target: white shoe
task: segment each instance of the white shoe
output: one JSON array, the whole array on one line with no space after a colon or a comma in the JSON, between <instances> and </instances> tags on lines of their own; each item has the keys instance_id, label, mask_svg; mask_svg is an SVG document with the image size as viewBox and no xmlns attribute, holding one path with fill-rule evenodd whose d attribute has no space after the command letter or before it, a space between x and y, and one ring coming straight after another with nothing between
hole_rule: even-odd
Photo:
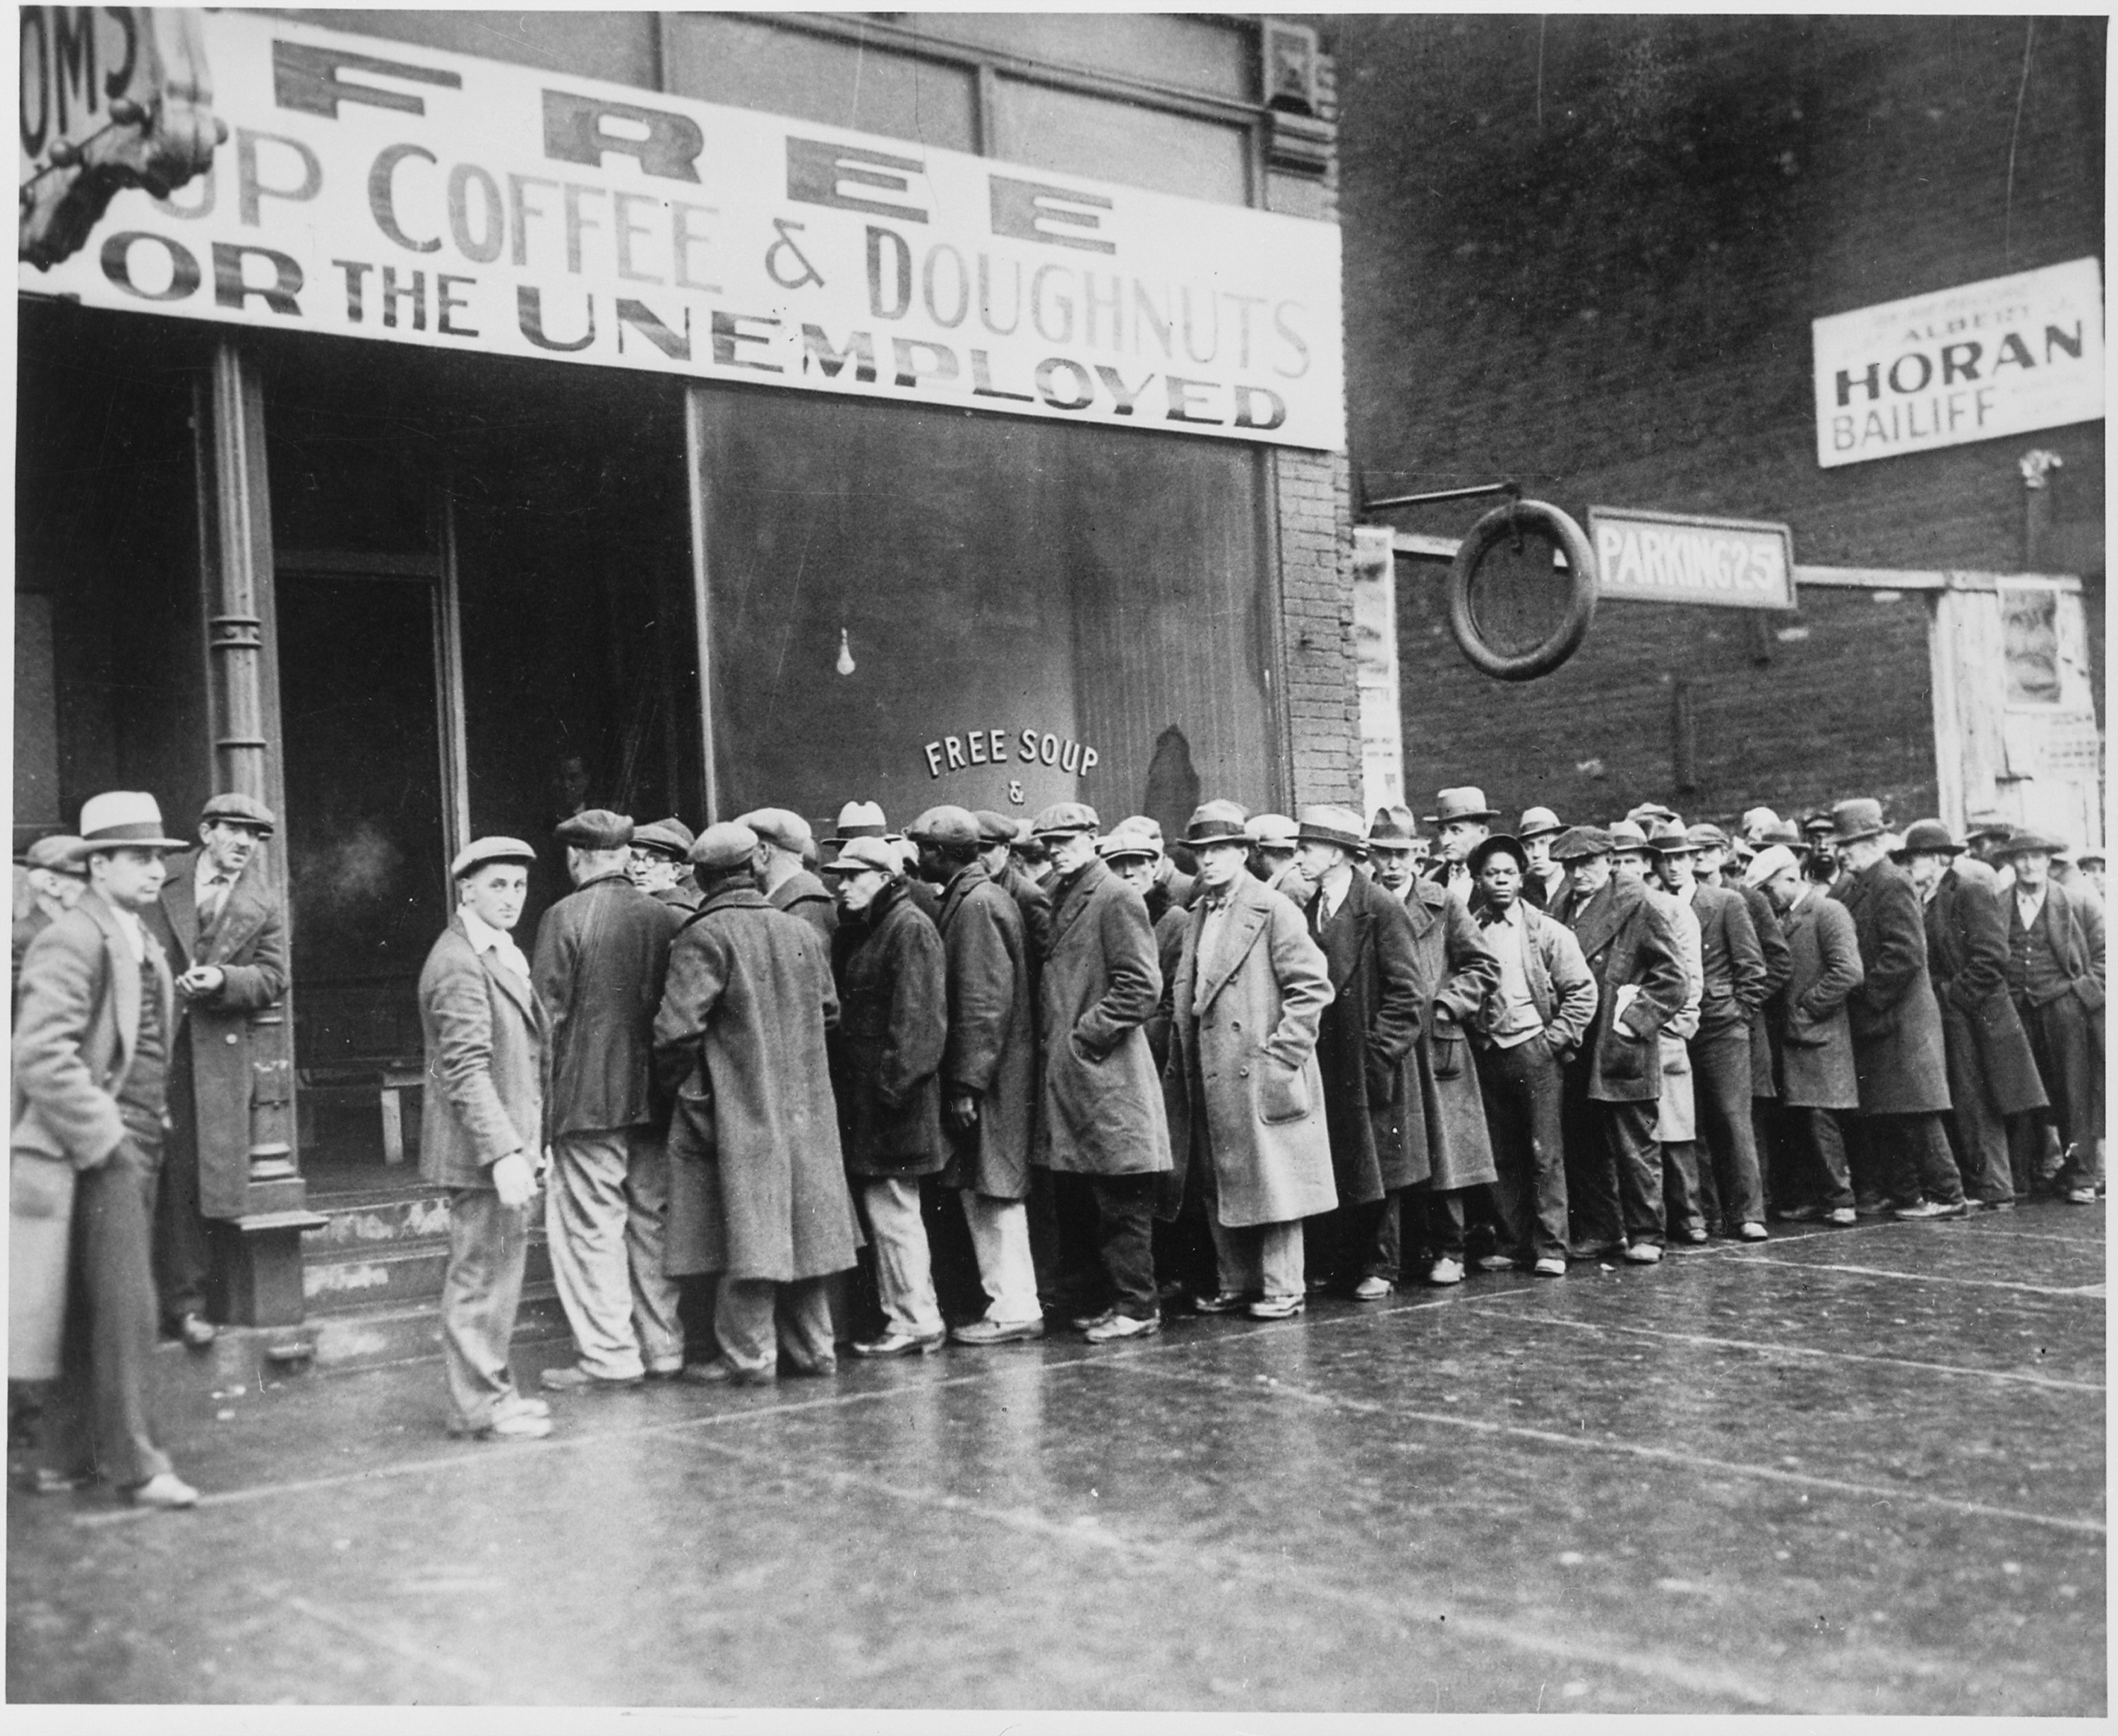
<instances>
[{"instance_id":1,"label":"white shoe","mask_svg":"<svg viewBox=\"0 0 2118 1736\"><path fill-rule=\"evenodd\" d=\"M1464 1268L1461 1262L1452 1258L1445 1257L1436 1261L1427 1274L1428 1283L1439 1286L1449 1286L1461 1283L1464 1275Z\"/></svg>"},{"instance_id":2,"label":"white shoe","mask_svg":"<svg viewBox=\"0 0 2118 1736\"><path fill-rule=\"evenodd\" d=\"M1627 1262L1641 1265L1651 1265L1659 1263L1662 1257L1662 1248L1658 1245L1648 1243L1630 1244L1625 1249L1623 1257Z\"/></svg>"},{"instance_id":3,"label":"white shoe","mask_svg":"<svg viewBox=\"0 0 2118 1736\"><path fill-rule=\"evenodd\" d=\"M126 1491L127 1498L133 1506L165 1510L187 1509L196 1506L199 1498L198 1491L179 1479L173 1472L163 1472Z\"/></svg>"}]
</instances>

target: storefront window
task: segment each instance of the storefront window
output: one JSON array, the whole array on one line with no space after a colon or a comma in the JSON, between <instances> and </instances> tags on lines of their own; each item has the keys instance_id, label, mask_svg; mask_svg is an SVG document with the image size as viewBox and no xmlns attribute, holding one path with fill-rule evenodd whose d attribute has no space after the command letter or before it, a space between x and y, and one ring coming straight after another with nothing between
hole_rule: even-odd
<instances>
[{"instance_id":1,"label":"storefront window","mask_svg":"<svg viewBox=\"0 0 2118 1736\"><path fill-rule=\"evenodd\" d=\"M1029 166L1142 187L1181 196L1240 206L1248 201L1249 136L1242 127L1003 77L999 81L992 155Z\"/></svg>"}]
</instances>

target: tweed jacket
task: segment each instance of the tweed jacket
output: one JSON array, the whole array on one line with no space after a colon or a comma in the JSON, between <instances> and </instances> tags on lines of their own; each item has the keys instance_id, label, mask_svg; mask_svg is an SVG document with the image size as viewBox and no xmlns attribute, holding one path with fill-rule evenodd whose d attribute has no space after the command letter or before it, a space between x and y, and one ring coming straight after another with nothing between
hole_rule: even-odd
<instances>
[{"instance_id":1,"label":"tweed jacket","mask_svg":"<svg viewBox=\"0 0 2118 1736\"><path fill-rule=\"evenodd\" d=\"M474 947L459 913L433 944L420 974L419 996L426 1059L419 1161L423 1180L450 1188L491 1187L490 1165L518 1150L535 1160L546 1143L545 1112L548 1053L546 1018L532 984Z\"/></svg>"},{"instance_id":2,"label":"tweed jacket","mask_svg":"<svg viewBox=\"0 0 2118 1736\"><path fill-rule=\"evenodd\" d=\"M547 1022L550 1058L549 1131L553 1135L645 1127L656 1120L652 1067L652 1025L661 1000L671 942L683 919L680 910L641 891L620 873L587 881L544 912L536 937L532 975Z\"/></svg>"}]
</instances>

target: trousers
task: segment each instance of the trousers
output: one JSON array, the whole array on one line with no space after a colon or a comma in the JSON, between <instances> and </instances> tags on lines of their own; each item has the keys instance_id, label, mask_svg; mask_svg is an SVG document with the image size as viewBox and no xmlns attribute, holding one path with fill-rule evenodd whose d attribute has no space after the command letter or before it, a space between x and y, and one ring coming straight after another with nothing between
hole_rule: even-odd
<instances>
[{"instance_id":1,"label":"trousers","mask_svg":"<svg viewBox=\"0 0 2118 1736\"><path fill-rule=\"evenodd\" d=\"M1030 1241L1029 1210L1026 1201L997 1200L964 1189L959 1196L976 1258L981 1283L990 1304L985 1317L995 1324L1015 1326L1040 1319L1041 1311Z\"/></svg>"},{"instance_id":2,"label":"trousers","mask_svg":"<svg viewBox=\"0 0 2118 1736\"><path fill-rule=\"evenodd\" d=\"M2010 1164L2007 1122L1995 1105L1982 1051L1969 1014L1946 1006L1942 1009L1948 1084L1953 1107L1945 1125L1966 1192L1988 1203L2011 1199L2015 1191Z\"/></svg>"},{"instance_id":3,"label":"trousers","mask_svg":"<svg viewBox=\"0 0 2118 1736\"><path fill-rule=\"evenodd\" d=\"M713 1328L721 1355L731 1366L752 1377L776 1377L778 1355L784 1351L790 1362L808 1373L825 1374L836 1369L836 1359L828 1292L829 1277L810 1278L780 1284L766 1280L738 1279L724 1273L719 1276Z\"/></svg>"},{"instance_id":4,"label":"trousers","mask_svg":"<svg viewBox=\"0 0 2118 1736\"><path fill-rule=\"evenodd\" d=\"M1214 1215L1208 1220L1215 1251L1219 1289L1227 1293L1269 1298L1299 1297L1305 1294L1304 1235L1302 1220L1240 1227L1226 1226Z\"/></svg>"},{"instance_id":5,"label":"trousers","mask_svg":"<svg viewBox=\"0 0 2118 1736\"><path fill-rule=\"evenodd\" d=\"M861 1178L861 1198L867 1218L880 1299L887 1331L912 1337L929 1338L945 1330L933 1282L930 1251L921 1211L921 1189L918 1177Z\"/></svg>"},{"instance_id":6,"label":"trousers","mask_svg":"<svg viewBox=\"0 0 2118 1736\"><path fill-rule=\"evenodd\" d=\"M2104 1136L2101 1057L2093 1021L2075 994L2070 992L2039 1007L2019 998L2015 1002L2051 1104L2050 1111L2019 1117L2015 1139L2028 1151L2037 1151L2043 1123L2055 1125L2067 1155L2058 1184L2065 1189L2095 1185L2102 1181L2100 1144Z\"/></svg>"},{"instance_id":7,"label":"trousers","mask_svg":"<svg viewBox=\"0 0 2118 1736\"><path fill-rule=\"evenodd\" d=\"M1905 1206L1924 1197L1953 1206L1965 1199L1962 1179L1943 1128L1941 1113L1931 1113L1902 1114L1863 1114L1861 1122L1879 1164L1881 1179L1894 1203Z\"/></svg>"},{"instance_id":8,"label":"trousers","mask_svg":"<svg viewBox=\"0 0 2118 1736\"><path fill-rule=\"evenodd\" d=\"M1329 1213L1306 1220L1305 1251L1322 1279L1334 1285L1349 1287L1367 1277L1379 1276L1394 1283L1399 1279L1401 1261L1401 1192L1393 1190L1377 1200L1341 1205Z\"/></svg>"},{"instance_id":9,"label":"trousers","mask_svg":"<svg viewBox=\"0 0 2118 1736\"><path fill-rule=\"evenodd\" d=\"M676 1317L676 1287L664 1270L668 1188L666 1149L645 1129L577 1130L555 1137L545 1221L555 1284L583 1366L606 1379L636 1378L645 1361L662 1370L682 1366L683 1334Z\"/></svg>"},{"instance_id":10,"label":"trousers","mask_svg":"<svg viewBox=\"0 0 2118 1736\"><path fill-rule=\"evenodd\" d=\"M1491 1194L1500 1228L1501 1251L1523 1262L1565 1256L1567 1239L1568 1193L1562 1118L1563 1069L1541 1035L1515 1047L1479 1049L1474 1056L1498 1177Z\"/></svg>"},{"instance_id":11,"label":"trousers","mask_svg":"<svg viewBox=\"0 0 2118 1736\"><path fill-rule=\"evenodd\" d=\"M1741 1224L1764 1222L1764 1205L1757 1145L1752 1121L1751 1062L1749 1030L1746 1028L1691 1039L1689 1046L1699 1134L1711 1163L1714 1191L1723 1227L1732 1234Z\"/></svg>"},{"instance_id":12,"label":"trousers","mask_svg":"<svg viewBox=\"0 0 2118 1736\"><path fill-rule=\"evenodd\" d=\"M1618 1102L1597 1101L1588 1097L1588 1062L1579 1058L1565 1069L1563 1115L1571 1241L1579 1249L1614 1250L1626 1241L1661 1246L1663 1241L1662 1158L1654 1133L1658 1108L1654 1099Z\"/></svg>"},{"instance_id":13,"label":"trousers","mask_svg":"<svg viewBox=\"0 0 2118 1736\"><path fill-rule=\"evenodd\" d=\"M1806 1197L1828 1211L1855 1206L1856 1198L1840 1112L1827 1108L1782 1106L1779 1123L1791 1155L1790 1203L1801 1203Z\"/></svg>"},{"instance_id":14,"label":"trousers","mask_svg":"<svg viewBox=\"0 0 2118 1736\"><path fill-rule=\"evenodd\" d=\"M212 1250L210 1227L201 1215L196 1101L189 1027L180 1017L169 1062L166 1102L173 1128L165 1142L153 1224L153 1260L161 1320L173 1325L187 1313L205 1313Z\"/></svg>"},{"instance_id":15,"label":"trousers","mask_svg":"<svg viewBox=\"0 0 2118 1736\"><path fill-rule=\"evenodd\" d=\"M533 1203L520 1207L505 1207L492 1188L458 1188L450 1194L449 1252L441 1300L442 1337L445 1377L459 1422L468 1429L483 1428L492 1421L495 1403L516 1390L509 1363L510 1347L522 1292Z\"/></svg>"}]
</instances>

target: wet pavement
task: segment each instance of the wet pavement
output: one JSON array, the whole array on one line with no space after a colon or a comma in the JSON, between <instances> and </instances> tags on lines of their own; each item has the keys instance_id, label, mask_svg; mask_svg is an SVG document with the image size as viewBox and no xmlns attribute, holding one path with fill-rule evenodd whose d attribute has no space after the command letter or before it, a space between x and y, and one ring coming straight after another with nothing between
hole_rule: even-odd
<instances>
[{"instance_id":1,"label":"wet pavement","mask_svg":"<svg viewBox=\"0 0 2118 1736\"><path fill-rule=\"evenodd\" d=\"M206 1493L192 1514L138 1515L101 1496L9 1500L7 1690L11 1701L376 1702L1368 1711L1740 1711L2102 1715L2106 1701L2103 1211L2048 1204L1955 1224L1874 1223L1674 1254L1657 1269L1580 1267L1556 1283L1505 1274L1369 1306L1327 1300L1289 1323L1184 1318L1144 1343L1094 1348L1077 1339L875 1365L757 1391L657 1387L554 1402L559 1430L542 1443L479 1446L447 1440L437 1364L317 1377L199 1405L167 1430L180 1470Z\"/></svg>"}]
</instances>

